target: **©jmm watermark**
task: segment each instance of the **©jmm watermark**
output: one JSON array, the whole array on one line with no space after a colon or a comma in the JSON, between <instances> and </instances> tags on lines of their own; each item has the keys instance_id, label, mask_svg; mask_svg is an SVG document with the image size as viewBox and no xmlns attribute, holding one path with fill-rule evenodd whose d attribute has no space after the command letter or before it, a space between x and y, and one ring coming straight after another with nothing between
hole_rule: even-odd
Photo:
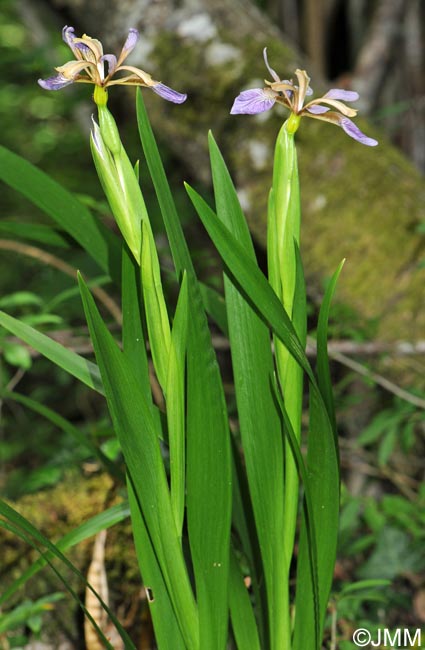
<instances>
[{"instance_id":1,"label":"\u00a9jmm watermark","mask_svg":"<svg viewBox=\"0 0 425 650\"><path fill-rule=\"evenodd\" d=\"M372 633L368 630L364 628L358 628L353 634L352 638L355 645L361 648L401 648L405 649L410 648L422 648L422 633L420 628L414 631L403 628L392 630L386 628L378 629Z\"/></svg>"}]
</instances>

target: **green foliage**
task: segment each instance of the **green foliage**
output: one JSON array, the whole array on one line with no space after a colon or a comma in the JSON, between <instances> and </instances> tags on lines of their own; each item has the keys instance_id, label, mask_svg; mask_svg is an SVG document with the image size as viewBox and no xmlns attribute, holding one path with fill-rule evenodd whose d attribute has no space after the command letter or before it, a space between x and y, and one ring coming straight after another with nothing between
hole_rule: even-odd
<instances>
[{"instance_id":1,"label":"green foliage","mask_svg":"<svg viewBox=\"0 0 425 650\"><path fill-rule=\"evenodd\" d=\"M23 626L27 627L32 638L38 638L42 628L43 619L43 615L53 608L55 603L63 598L63 593L54 593L34 601L27 599L23 600L20 604L8 611L0 613L0 650L7 650L11 648L19 647L30 642L30 635L14 634L10 634ZM6 645L2 643L2 638L6 638Z\"/></svg>"},{"instance_id":2,"label":"green foliage","mask_svg":"<svg viewBox=\"0 0 425 650\"><path fill-rule=\"evenodd\" d=\"M424 420L423 414L413 405L404 401L399 398L395 398L393 405L379 412L362 432L357 440L357 446L364 448L373 448L376 452L379 465L383 466L387 465L393 453L397 451L407 454L413 450L417 437L417 428Z\"/></svg>"}]
</instances>

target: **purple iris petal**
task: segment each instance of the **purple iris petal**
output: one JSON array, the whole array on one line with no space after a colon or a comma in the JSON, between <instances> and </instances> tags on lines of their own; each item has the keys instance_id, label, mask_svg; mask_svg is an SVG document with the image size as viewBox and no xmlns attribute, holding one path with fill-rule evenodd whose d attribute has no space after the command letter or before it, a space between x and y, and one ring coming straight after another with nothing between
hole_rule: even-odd
<instances>
[{"instance_id":1,"label":"purple iris petal","mask_svg":"<svg viewBox=\"0 0 425 650\"><path fill-rule=\"evenodd\" d=\"M139 33L137 29L133 28L130 28L127 38L122 49L121 56L121 61L128 56L135 46L139 37Z\"/></svg>"},{"instance_id":2,"label":"purple iris petal","mask_svg":"<svg viewBox=\"0 0 425 650\"><path fill-rule=\"evenodd\" d=\"M43 89L48 90L59 90L75 82L72 79L66 78L63 75L59 74L45 79L39 79L38 83Z\"/></svg>"},{"instance_id":3,"label":"purple iris petal","mask_svg":"<svg viewBox=\"0 0 425 650\"><path fill-rule=\"evenodd\" d=\"M168 101L179 104L183 103L187 98L187 94L183 94L176 91L172 89L161 83L158 83L153 86L151 86L152 90L157 94Z\"/></svg>"},{"instance_id":4,"label":"purple iris petal","mask_svg":"<svg viewBox=\"0 0 425 650\"><path fill-rule=\"evenodd\" d=\"M322 114L329 111L330 109L327 107L320 105L313 105L309 107L308 106L307 111L313 114L318 114L316 115Z\"/></svg>"},{"instance_id":5,"label":"purple iris petal","mask_svg":"<svg viewBox=\"0 0 425 650\"><path fill-rule=\"evenodd\" d=\"M272 108L275 102L275 98L269 95L262 89L251 89L241 92L236 98L230 112L232 114L256 114L264 112Z\"/></svg>"},{"instance_id":6,"label":"purple iris petal","mask_svg":"<svg viewBox=\"0 0 425 650\"><path fill-rule=\"evenodd\" d=\"M341 89L330 89L324 96L325 98L346 101L350 102L355 101L359 99L359 94L354 91L345 90Z\"/></svg>"},{"instance_id":7,"label":"purple iris petal","mask_svg":"<svg viewBox=\"0 0 425 650\"><path fill-rule=\"evenodd\" d=\"M92 52L91 48L89 48L86 44L81 42L76 42L78 43L73 44L73 47L79 50L83 53L86 54Z\"/></svg>"},{"instance_id":8,"label":"purple iris petal","mask_svg":"<svg viewBox=\"0 0 425 650\"><path fill-rule=\"evenodd\" d=\"M100 61L106 61L108 64L108 75L113 75L117 65L117 59L115 55L111 54L107 54L102 56L101 55Z\"/></svg>"},{"instance_id":9,"label":"purple iris petal","mask_svg":"<svg viewBox=\"0 0 425 650\"><path fill-rule=\"evenodd\" d=\"M69 26L65 26L62 30L62 37L65 43L70 47L72 51L74 51L75 45L73 41L74 41L75 35L75 31L73 27Z\"/></svg>"},{"instance_id":10,"label":"purple iris petal","mask_svg":"<svg viewBox=\"0 0 425 650\"><path fill-rule=\"evenodd\" d=\"M351 120L346 117L341 117L339 121L340 125L347 134L354 139L363 144L369 146L375 146L379 143L374 139L369 137L362 133L358 128Z\"/></svg>"}]
</instances>

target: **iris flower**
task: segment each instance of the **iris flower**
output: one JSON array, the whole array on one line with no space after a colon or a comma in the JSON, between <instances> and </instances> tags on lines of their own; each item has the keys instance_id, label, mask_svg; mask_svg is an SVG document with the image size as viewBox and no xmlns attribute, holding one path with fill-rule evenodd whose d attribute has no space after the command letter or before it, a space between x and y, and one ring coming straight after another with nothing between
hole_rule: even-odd
<instances>
[{"instance_id":1,"label":"iris flower","mask_svg":"<svg viewBox=\"0 0 425 650\"><path fill-rule=\"evenodd\" d=\"M147 73L140 69L130 65L123 64L136 45L139 35L136 29L130 29L126 40L118 58L112 54L104 54L102 43L98 40L85 35L80 38L76 37L73 27L65 26L62 31L62 38L72 51L75 59L55 68L57 74L46 79L39 79L38 82L41 87L47 90L59 90L73 83L90 83L103 89L115 85L133 85L151 88L157 94L169 101L176 103L183 103L188 96L178 92L155 80ZM116 76L119 72L124 72L124 76Z\"/></svg>"},{"instance_id":2,"label":"iris flower","mask_svg":"<svg viewBox=\"0 0 425 650\"><path fill-rule=\"evenodd\" d=\"M310 79L304 70L296 69L295 74L299 85L287 80L281 80L275 71L270 67L267 57L267 48L264 48L263 54L265 63L273 81L265 81L267 87L251 89L241 92L235 100L231 110L231 114L257 114L270 110L275 103L282 104L290 110L297 128L299 119L304 116L332 123L341 127L348 135L364 145L375 146L378 142L362 133L354 123L349 119L357 114L357 110L347 106L342 102L349 102L356 101L359 97L357 92L340 89L331 89L321 97L305 102L307 96L311 96L313 92L309 85Z\"/></svg>"}]
</instances>

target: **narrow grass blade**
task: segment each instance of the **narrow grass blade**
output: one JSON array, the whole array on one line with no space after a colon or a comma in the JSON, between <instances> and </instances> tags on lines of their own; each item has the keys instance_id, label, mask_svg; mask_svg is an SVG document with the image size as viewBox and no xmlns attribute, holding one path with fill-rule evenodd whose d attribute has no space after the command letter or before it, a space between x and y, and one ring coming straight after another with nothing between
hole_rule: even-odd
<instances>
[{"instance_id":1,"label":"narrow grass blade","mask_svg":"<svg viewBox=\"0 0 425 650\"><path fill-rule=\"evenodd\" d=\"M313 622L312 636L310 636L306 650L314 649L318 650L320 646L320 599L319 590L317 537L315 525L313 500L311 490L309 474L300 449L300 443L295 433L288 413L279 389L275 381L273 384L274 392L284 424L284 431L290 447L291 453L299 475L302 480L304 488L304 520L306 536L308 543L308 554L307 563L302 567L306 574L309 570L311 591L311 602L312 610L309 614ZM306 605L301 605L302 609L296 612L297 617L301 622L306 609ZM294 644L294 648L298 647ZM299 557L298 562L301 561Z\"/></svg>"},{"instance_id":2,"label":"narrow grass blade","mask_svg":"<svg viewBox=\"0 0 425 650\"><path fill-rule=\"evenodd\" d=\"M103 386L98 367L93 363L68 349L47 336L39 332L28 325L20 321L5 313L0 311L0 325L22 340L57 365L86 385L100 393L103 394Z\"/></svg>"},{"instance_id":3,"label":"narrow grass blade","mask_svg":"<svg viewBox=\"0 0 425 650\"><path fill-rule=\"evenodd\" d=\"M138 561L147 597L155 633L156 647L160 650L187 650L188 648L184 640L162 572L149 535L139 502L135 492L130 478L127 482L132 519L132 528Z\"/></svg>"},{"instance_id":4,"label":"narrow grass blade","mask_svg":"<svg viewBox=\"0 0 425 650\"><path fill-rule=\"evenodd\" d=\"M282 435L279 415L269 385L269 378L273 371L273 361L268 328L228 277L225 277L226 303L239 422L249 485L263 565L267 591L270 634L270 648L282 648L289 643L289 628L288 584L285 580L285 559L281 549L284 537L283 522L283 456ZM217 215L244 249L252 264L257 266L252 240L231 179L218 147L210 133L209 142Z\"/></svg>"},{"instance_id":5,"label":"narrow grass blade","mask_svg":"<svg viewBox=\"0 0 425 650\"><path fill-rule=\"evenodd\" d=\"M328 349L328 323L331 304L339 277L345 262L343 259L333 275L327 287L323 301L320 309L317 330L317 373L319 386L328 411L329 418L336 433L336 427L335 412L332 385L331 381L329 364Z\"/></svg>"},{"instance_id":6,"label":"narrow grass blade","mask_svg":"<svg viewBox=\"0 0 425 650\"><path fill-rule=\"evenodd\" d=\"M260 551L252 506L246 474L246 469L241 458L241 452L238 448L235 440L233 438L232 451L233 466L232 483L233 492L232 507L232 528L239 540L238 550L242 552L248 563L252 584L256 617L258 621L258 631L261 642L261 647L266 647L270 644L266 640L268 636L268 627L267 596L264 581L263 565Z\"/></svg>"},{"instance_id":7,"label":"narrow grass blade","mask_svg":"<svg viewBox=\"0 0 425 650\"><path fill-rule=\"evenodd\" d=\"M130 514L129 506L127 502L123 502L104 511L80 525L55 542L55 546L62 552L83 541L103 530L109 528L127 518ZM21 587L34 575L47 564L48 559L53 559L53 554L48 550L44 555L37 560L16 579L0 597L0 604L9 600L16 592Z\"/></svg>"},{"instance_id":8,"label":"narrow grass blade","mask_svg":"<svg viewBox=\"0 0 425 650\"><path fill-rule=\"evenodd\" d=\"M0 223L0 233L19 238L20 240L24 239L60 248L69 248L69 243L63 235L57 230L50 226L48 226L31 222L20 222L1 220Z\"/></svg>"},{"instance_id":9,"label":"narrow grass blade","mask_svg":"<svg viewBox=\"0 0 425 650\"><path fill-rule=\"evenodd\" d=\"M159 434L145 395L141 392L131 367L102 320L92 297L80 276L79 279L82 298L92 340L102 376L111 417L119 440L133 488L137 497L156 556L177 618L189 650L198 650L198 616L188 575L174 522L167 480L159 446Z\"/></svg>"},{"instance_id":10,"label":"narrow grass blade","mask_svg":"<svg viewBox=\"0 0 425 650\"><path fill-rule=\"evenodd\" d=\"M108 272L114 281L118 281L120 276L120 246L118 238L110 231L73 195L36 167L16 154L0 146L0 179L22 194L49 216L73 237L89 254L97 263L103 271Z\"/></svg>"},{"instance_id":11,"label":"narrow grass blade","mask_svg":"<svg viewBox=\"0 0 425 650\"><path fill-rule=\"evenodd\" d=\"M320 338L320 363L318 380L323 398L315 390L310 393L310 425L309 429L307 463L315 529L317 533L317 552L318 572L319 612L313 603L312 577L307 568L309 553L308 525L304 517L301 530L298 563L296 602L296 615L294 633L294 650L305 650L317 625L317 615L319 624L319 639L321 639L328 600L332 582L336 557L339 515L340 485L338 443L335 426L335 419L327 356L327 324L331 300L343 264L341 263L329 284L322 307L320 319L320 333L318 330L318 348Z\"/></svg>"},{"instance_id":12,"label":"narrow grass blade","mask_svg":"<svg viewBox=\"0 0 425 650\"><path fill-rule=\"evenodd\" d=\"M198 283L198 284L205 310L214 321L224 335L228 337L228 328L226 308L225 302L222 295L219 294L216 290L201 282Z\"/></svg>"},{"instance_id":13,"label":"narrow grass blade","mask_svg":"<svg viewBox=\"0 0 425 650\"><path fill-rule=\"evenodd\" d=\"M0 520L0 525L18 536L24 541L41 553L43 548L46 548L53 556L57 558L80 579L83 584L88 587L97 598L117 629L125 644L125 650L137 650L122 626L106 604L102 600L78 569L66 558L56 545L51 542L40 533L30 522L2 500L0 500L0 514L5 518ZM93 618L87 610L78 595L44 553L44 557L51 568L62 582L67 590L79 604L96 629L106 648L113 650L113 648L97 625ZM0 603L4 600L2 596Z\"/></svg>"},{"instance_id":14,"label":"narrow grass blade","mask_svg":"<svg viewBox=\"0 0 425 650\"><path fill-rule=\"evenodd\" d=\"M98 458L101 463L109 474L121 481L125 478L117 465L107 457L97 445L93 444L89 438L76 427L67 420L51 409L37 401L28 397L15 392L4 391L0 393L3 399L9 399L16 402L37 413L51 422L57 427L74 438L76 442L90 450L94 457Z\"/></svg>"},{"instance_id":15,"label":"narrow grass blade","mask_svg":"<svg viewBox=\"0 0 425 650\"><path fill-rule=\"evenodd\" d=\"M230 560L229 587L229 602L232 627L238 649L243 650L261 650L257 626L248 590L244 582L242 573L233 549L231 549Z\"/></svg>"},{"instance_id":16,"label":"narrow grass blade","mask_svg":"<svg viewBox=\"0 0 425 650\"><path fill-rule=\"evenodd\" d=\"M194 275L194 270L188 247L184 237L180 221L158 149L145 107L141 91L137 88L137 97L136 102L138 126L141 141L146 160L155 189L170 246L177 275L178 277L185 269L189 275Z\"/></svg>"},{"instance_id":17,"label":"narrow grass blade","mask_svg":"<svg viewBox=\"0 0 425 650\"><path fill-rule=\"evenodd\" d=\"M330 592L335 564L339 514L339 469L338 456L333 433L325 406L318 393L312 390L310 394L310 425L308 437L308 445L307 464L313 513L314 527L316 531L317 547L318 585L319 609L315 601L310 566L310 545L308 531L308 524L304 515L301 527L297 568L296 610L294 630L293 650L319 650L320 644L312 645L312 639L322 638L326 610ZM319 624L318 638L315 632Z\"/></svg>"},{"instance_id":18,"label":"narrow grass blade","mask_svg":"<svg viewBox=\"0 0 425 650\"><path fill-rule=\"evenodd\" d=\"M184 272L174 319L170 342L166 388L166 397L171 483L171 501L178 534L181 538L183 526L185 501L185 392L185 362L187 346L188 320L188 302L187 277Z\"/></svg>"},{"instance_id":19,"label":"narrow grass blade","mask_svg":"<svg viewBox=\"0 0 425 650\"><path fill-rule=\"evenodd\" d=\"M349 584L345 584L337 596L338 602L344 598L350 595L359 591L365 590L376 589L380 587L386 587L390 586L392 581L387 579L365 579Z\"/></svg>"},{"instance_id":20,"label":"narrow grass blade","mask_svg":"<svg viewBox=\"0 0 425 650\"><path fill-rule=\"evenodd\" d=\"M140 301L140 268L127 246L124 243L122 254L122 311L123 315L122 334L123 351L133 371L142 392L146 395L149 405L153 405L148 398L151 392L148 363L145 341L145 334L142 320L143 306Z\"/></svg>"}]
</instances>

